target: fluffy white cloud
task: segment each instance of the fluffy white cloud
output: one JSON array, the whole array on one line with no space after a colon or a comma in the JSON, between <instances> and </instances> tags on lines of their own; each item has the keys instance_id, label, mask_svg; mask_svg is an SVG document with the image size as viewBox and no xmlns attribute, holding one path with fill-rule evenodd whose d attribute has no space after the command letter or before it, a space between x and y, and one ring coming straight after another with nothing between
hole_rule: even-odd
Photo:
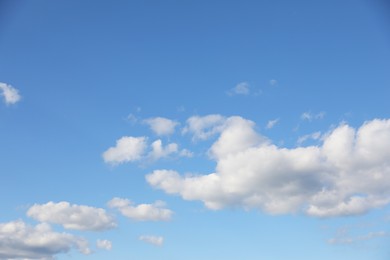
<instances>
[{"instance_id":1,"label":"fluffy white cloud","mask_svg":"<svg viewBox=\"0 0 390 260\"><path fill-rule=\"evenodd\" d=\"M221 132L223 130L226 118L220 115L216 114L213 114L205 116L193 116L188 119L186 127L183 129L183 133L188 133L193 134L193 140L205 140L216 134Z\"/></svg>"},{"instance_id":2,"label":"fluffy white cloud","mask_svg":"<svg viewBox=\"0 0 390 260\"><path fill-rule=\"evenodd\" d=\"M151 144L152 151L151 151L149 156L154 160L155 160L166 157L174 153L177 153L178 151L178 145L175 143L171 143L165 146L165 148L162 144L162 140L158 139Z\"/></svg>"},{"instance_id":3,"label":"fluffy white cloud","mask_svg":"<svg viewBox=\"0 0 390 260\"><path fill-rule=\"evenodd\" d=\"M274 127L279 121L278 117L277 119L272 120L268 121L267 126L266 124L266 129L270 129Z\"/></svg>"},{"instance_id":4,"label":"fluffy white cloud","mask_svg":"<svg viewBox=\"0 0 390 260\"><path fill-rule=\"evenodd\" d=\"M145 123L149 125L153 132L160 136L165 135L169 135L174 133L175 129L175 128L178 124L178 122L166 118L160 117L154 117L156 118L151 118L144 120Z\"/></svg>"},{"instance_id":5,"label":"fluffy white cloud","mask_svg":"<svg viewBox=\"0 0 390 260\"><path fill-rule=\"evenodd\" d=\"M248 95L250 92L250 87L248 83L246 82L240 82L242 83L238 83L234 88L230 89L227 93L229 95Z\"/></svg>"},{"instance_id":6,"label":"fluffy white cloud","mask_svg":"<svg viewBox=\"0 0 390 260\"><path fill-rule=\"evenodd\" d=\"M108 206L112 208L116 208L125 216L134 220L141 221L169 221L174 213L170 210L165 208L165 203L161 201L157 201L152 204L144 204L134 205L130 200L121 198L114 198L108 202Z\"/></svg>"},{"instance_id":7,"label":"fluffy white cloud","mask_svg":"<svg viewBox=\"0 0 390 260\"><path fill-rule=\"evenodd\" d=\"M155 161L164 158L168 157L175 154L182 157L190 157L194 154L187 149L179 150L178 144L174 143L170 143L164 146L161 139L156 140L149 145L146 137L130 137L126 136L119 139L115 147L112 147L103 153L103 158L106 163L110 163L114 165L122 163L132 162L146 160Z\"/></svg>"},{"instance_id":8,"label":"fluffy white cloud","mask_svg":"<svg viewBox=\"0 0 390 260\"><path fill-rule=\"evenodd\" d=\"M88 230L97 231L109 229L116 227L116 223L113 217L107 214L104 209L81 205L72 205L67 202L61 202L57 203L51 202L44 204L35 204L27 211L27 215L39 221L63 225L62 226L67 229L80 230Z\"/></svg>"},{"instance_id":9,"label":"fluffy white cloud","mask_svg":"<svg viewBox=\"0 0 390 260\"><path fill-rule=\"evenodd\" d=\"M147 147L146 137L137 137L125 136L116 141L116 146L109 149L103 153L103 158L106 163L117 164L128 162L136 161L141 159Z\"/></svg>"},{"instance_id":10,"label":"fluffy white cloud","mask_svg":"<svg viewBox=\"0 0 390 260\"><path fill-rule=\"evenodd\" d=\"M160 236L143 235L139 237L139 240L144 241L144 242L158 246L161 246L163 244L164 240L165 239L161 236Z\"/></svg>"},{"instance_id":11,"label":"fluffy white cloud","mask_svg":"<svg viewBox=\"0 0 390 260\"><path fill-rule=\"evenodd\" d=\"M5 84L0 82L0 88L1 94L4 98L6 104L13 104L18 102L21 98L20 94L19 96L19 91L10 85Z\"/></svg>"},{"instance_id":12,"label":"fluffy white cloud","mask_svg":"<svg viewBox=\"0 0 390 260\"><path fill-rule=\"evenodd\" d=\"M107 250L111 250L112 248L112 242L108 240L97 240L97 243L96 244L98 248Z\"/></svg>"},{"instance_id":13,"label":"fluffy white cloud","mask_svg":"<svg viewBox=\"0 0 390 260\"><path fill-rule=\"evenodd\" d=\"M53 232L49 225L44 223L33 226L28 225L22 221L16 221L5 223L0 223L0 259L9 260L22 260L36 259L47 260L54 259L54 255L62 253L66 253L73 249L77 249L84 254L88 254L91 252L88 246L88 242L81 238L65 233Z\"/></svg>"},{"instance_id":14,"label":"fluffy white cloud","mask_svg":"<svg viewBox=\"0 0 390 260\"><path fill-rule=\"evenodd\" d=\"M215 172L203 175L183 176L173 170L157 170L146 176L147 181L153 186L171 194L178 194L187 200L202 200L207 208L218 209L229 206L241 206L245 208L258 208L273 214L289 213L302 211L313 216L323 217L360 214L364 213L371 209L383 206L390 203L390 120L381 120L377 119L364 123L358 130L346 125L341 125L323 137L322 144L317 146L298 147L289 149L278 147L254 131L254 122L238 117L230 117L226 121L218 140L211 146L209 153L216 162Z\"/></svg>"}]
</instances>

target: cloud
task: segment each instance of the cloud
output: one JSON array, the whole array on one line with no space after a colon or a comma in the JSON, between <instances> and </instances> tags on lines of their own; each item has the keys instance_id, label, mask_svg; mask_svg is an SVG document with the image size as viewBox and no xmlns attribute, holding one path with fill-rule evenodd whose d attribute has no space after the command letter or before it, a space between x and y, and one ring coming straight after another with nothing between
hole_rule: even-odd
<instances>
[{"instance_id":1,"label":"cloud","mask_svg":"<svg viewBox=\"0 0 390 260\"><path fill-rule=\"evenodd\" d=\"M268 121L267 126L266 124L266 129L270 129L272 128L279 122L279 118L276 119Z\"/></svg>"},{"instance_id":2,"label":"cloud","mask_svg":"<svg viewBox=\"0 0 390 260\"><path fill-rule=\"evenodd\" d=\"M138 122L138 118L133 114L132 113L128 115L126 119L127 120L132 124L136 124Z\"/></svg>"},{"instance_id":3,"label":"cloud","mask_svg":"<svg viewBox=\"0 0 390 260\"><path fill-rule=\"evenodd\" d=\"M162 142L160 139L158 139L151 144L152 150L149 155L153 160L157 160L161 158L167 157L172 154L178 152L178 145L175 143L171 143L163 147Z\"/></svg>"},{"instance_id":4,"label":"cloud","mask_svg":"<svg viewBox=\"0 0 390 260\"><path fill-rule=\"evenodd\" d=\"M108 240L97 240L96 244L98 248L107 250L111 250L112 248L112 242Z\"/></svg>"},{"instance_id":5,"label":"cloud","mask_svg":"<svg viewBox=\"0 0 390 260\"><path fill-rule=\"evenodd\" d=\"M376 232L370 232L364 235L356 236L352 237L350 236L346 236L346 234L339 234L334 238L329 239L328 242L330 244L353 244L358 242L365 241L380 237L388 236L388 233L384 231L380 231Z\"/></svg>"},{"instance_id":6,"label":"cloud","mask_svg":"<svg viewBox=\"0 0 390 260\"><path fill-rule=\"evenodd\" d=\"M317 131L319 132L316 132L309 134L299 137L297 141L298 145L300 145L306 141L310 139L315 140L319 140L321 137L321 132Z\"/></svg>"},{"instance_id":7,"label":"cloud","mask_svg":"<svg viewBox=\"0 0 390 260\"><path fill-rule=\"evenodd\" d=\"M277 86L278 85L278 81L274 79L272 79L269 81L269 85L272 86Z\"/></svg>"},{"instance_id":8,"label":"cloud","mask_svg":"<svg viewBox=\"0 0 390 260\"><path fill-rule=\"evenodd\" d=\"M70 250L75 249L84 254L88 254L92 252L88 247L88 242L84 239L65 233L60 233L54 232L48 224L42 223L35 226L26 225L22 220L15 221L6 223L0 223L0 259L14 260L21 259L39 259L48 260L55 259L54 256L60 253L68 253Z\"/></svg>"},{"instance_id":9,"label":"cloud","mask_svg":"<svg viewBox=\"0 0 390 260\"><path fill-rule=\"evenodd\" d=\"M216 134L222 132L226 118L220 115L216 114L212 114L205 116L193 116L188 119L185 128L183 129L183 133L189 133L193 135L193 140L205 140Z\"/></svg>"},{"instance_id":10,"label":"cloud","mask_svg":"<svg viewBox=\"0 0 390 260\"><path fill-rule=\"evenodd\" d=\"M67 202L61 202L57 203L51 202L44 204L35 204L27 211L27 215L39 221L63 225L62 226L67 229L98 231L109 229L116 227L116 223L113 217L109 216L104 209L81 205L71 204Z\"/></svg>"},{"instance_id":11,"label":"cloud","mask_svg":"<svg viewBox=\"0 0 390 260\"><path fill-rule=\"evenodd\" d=\"M141 221L167 221L171 220L173 213L171 210L165 208L165 203L161 201L157 201L152 204L144 204L134 205L130 200L121 198L114 198L107 203L109 207L118 209L120 213L129 218L134 220Z\"/></svg>"},{"instance_id":12,"label":"cloud","mask_svg":"<svg viewBox=\"0 0 390 260\"><path fill-rule=\"evenodd\" d=\"M145 123L149 125L152 131L159 136L174 134L175 128L178 124L178 122L166 118L160 117L154 117L156 118L151 118L144 120Z\"/></svg>"},{"instance_id":13,"label":"cloud","mask_svg":"<svg viewBox=\"0 0 390 260\"><path fill-rule=\"evenodd\" d=\"M319 119L323 119L325 115L325 112L321 112L316 114L314 114L310 112L304 112L303 114L302 112L301 119L303 120L310 121Z\"/></svg>"},{"instance_id":14,"label":"cloud","mask_svg":"<svg viewBox=\"0 0 390 260\"><path fill-rule=\"evenodd\" d=\"M116 141L116 146L109 149L103 153L103 158L106 163L117 164L128 162L136 161L141 159L147 147L146 141L146 137L137 137L125 136Z\"/></svg>"},{"instance_id":15,"label":"cloud","mask_svg":"<svg viewBox=\"0 0 390 260\"><path fill-rule=\"evenodd\" d=\"M150 244L158 246L162 246L164 241L164 238L161 236L159 236L143 235L139 237L139 240L143 241Z\"/></svg>"},{"instance_id":16,"label":"cloud","mask_svg":"<svg viewBox=\"0 0 390 260\"><path fill-rule=\"evenodd\" d=\"M227 94L231 96L232 95L246 95L250 94L250 87L248 83L246 82L243 82L239 83L233 88L228 91Z\"/></svg>"},{"instance_id":17,"label":"cloud","mask_svg":"<svg viewBox=\"0 0 390 260\"><path fill-rule=\"evenodd\" d=\"M21 98L20 94L19 96L19 91L10 85L5 84L0 82L0 91L2 92L1 95L3 95L5 103L8 104L14 104L18 102Z\"/></svg>"},{"instance_id":18,"label":"cloud","mask_svg":"<svg viewBox=\"0 0 390 260\"><path fill-rule=\"evenodd\" d=\"M381 207L390 203L390 119L386 120L375 119L364 123L360 128L355 129L345 124L341 125L324 136L321 145L292 148L279 148L261 135L255 132L253 122L240 117L231 117L226 120L225 126L218 139L209 150L210 157L215 160L216 164L215 172L201 175L190 175L182 176L176 171L163 169L154 171L146 176L147 182L154 187L161 189L170 194L177 194L186 200L201 200L209 209L219 209L231 206L239 206L245 208L256 208L272 214L303 212L311 216L322 217L363 214L371 209Z\"/></svg>"},{"instance_id":19,"label":"cloud","mask_svg":"<svg viewBox=\"0 0 390 260\"><path fill-rule=\"evenodd\" d=\"M193 157L194 153L187 149L182 149L179 154L181 157Z\"/></svg>"},{"instance_id":20,"label":"cloud","mask_svg":"<svg viewBox=\"0 0 390 260\"><path fill-rule=\"evenodd\" d=\"M126 136L119 139L115 147L112 147L103 153L103 158L106 163L110 163L116 165L122 163L132 162L144 160L155 161L164 158L168 157L175 154L182 157L190 157L194 154L186 149L179 150L178 144L174 143L170 143L164 146L161 139L158 139L149 145L146 137L134 137Z\"/></svg>"}]
</instances>

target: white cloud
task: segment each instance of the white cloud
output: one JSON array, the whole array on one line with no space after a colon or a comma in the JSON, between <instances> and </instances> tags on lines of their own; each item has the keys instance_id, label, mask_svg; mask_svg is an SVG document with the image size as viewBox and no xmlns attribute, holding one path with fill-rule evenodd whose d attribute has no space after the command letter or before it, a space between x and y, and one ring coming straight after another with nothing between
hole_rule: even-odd
<instances>
[{"instance_id":1,"label":"white cloud","mask_svg":"<svg viewBox=\"0 0 390 260\"><path fill-rule=\"evenodd\" d=\"M149 125L153 132L160 136L165 135L169 135L174 133L175 129L175 128L178 124L178 122L166 118L160 117L154 117L156 118L151 118L144 120L145 123Z\"/></svg>"},{"instance_id":2,"label":"white cloud","mask_svg":"<svg viewBox=\"0 0 390 260\"><path fill-rule=\"evenodd\" d=\"M179 154L181 157L193 157L194 153L187 149L182 149Z\"/></svg>"},{"instance_id":3,"label":"white cloud","mask_svg":"<svg viewBox=\"0 0 390 260\"><path fill-rule=\"evenodd\" d=\"M321 112L316 114L314 114L310 112L304 112L303 114L302 112L301 119L303 120L310 121L319 119L323 119L325 115L325 112Z\"/></svg>"},{"instance_id":4,"label":"white cloud","mask_svg":"<svg viewBox=\"0 0 390 260\"><path fill-rule=\"evenodd\" d=\"M246 208L258 208L268 213L277 214L297 212L302 211L312 216L323 217L362 214L371 209L381 207L390 203L390 120L381 120L377 119L364 123L358 130L346 125L341 125L323 137L322 145L292 148L280 148L266 140L267 139L255 132L253 122L239 117L232 117L227 119L218 140L211 146L209 153L216 162L215 172L203 175L189 175L183 176L172 170L156 170L145 177L149 184L168 193L180 195L184 200L202 200L207 208L218 209L230 206L240 206Z\"/></svg>"},{"instance_id":5,"label":"white cloud","mask_svg":"<svg viewBox=\"0 0 390 260\"><path fill-rule=\"evenodd\" d=\"M250 87L248 83L246 82L240 82L242 83L238 83L234 88L230 89L227 93L229 95L248 95L250 92Z\"/></svg>"},{"instance_id":6,"label":"white cloud","mask_svg":"<svg viewBox=\"0 0 390 260\"><path fill-rule=\"evenodd\" d=\"M298 138L297 143L300 145L306 141L311 139L314 140L319 140L321 137L321 132L317 131L319 132L316 132L302 136Z\"/></svg>"},{"instance_id":7,"label":"white cloud","mask_svg":"<svg viewBox=\"0 0 390 260\"><path fill-rule=\"evenodd\" d=\"M270 129L272 128L279 122L279 118L276 119L268 121L267 126L266 124L266 129Z\"/></svg>"},{"instance_id":8,"label":"white cloud","mask_svg":"<svg viewBox=\"0 0 390 260\"><path fill-rule=\"evenodd\" d=\"M216 114L212 114L205 116L193 116L188 119L186 127L183 129L183 133L188 133L193 134L193 140L205 140L216 134L222 132L226 118L220 115Z\"/></svg>"},{"instance_id":9,"label":"white cloud","mask_svg":"<svg viewBox=\"0 0 390 260\"><path fill-rule=\"evenodd\" d=\"M75 249L84 254L89 254L92 252L88 247L88 242L84 239L65 233L58 233L52 230L49 225L44 223L33 226L28 225L22 221L16 221L5 223L0 223L0 259L8 260L35 259L48 260L55 259L54 256L61 253L66 253L73 249Z\"/></svg>"},{"instance_id":10,"label":"white cloud","mask_svg":"<svg viewBox=\"0 0 390 260\"><path fill-rule=\"evenodd\" d=\"M104 209L81 205L72 205L67 202L61 202L57 203L51 202L44 204L35 204L27 211L27 215L39 221L63 225L62 226L67 229L80 230L90 230L97 231L109 229L116 227L116 223L113 217L109 216Z\"/></svg>"},{"instance_id":11,"label":"white cloud","mask_svg":"<svg viewBox=\"0 0 390 260\"><path fill-rule=\"evenodd\" d=\"M152 149L149 155L153 160L158 160L158 159L167 157L172 154L178 152L178 145L175 143L171 143L163 147L162 142L160 139L158 139L151 144Z\"/></svg>"},{"instance_id":12,"label":"white cloud","mask_svg":"<svg viewBox=\"0 0 390 260\"><path fill-rule=\"evenodd\" d=\"M137 137L125 136L116 141L116 146L109 149L103 153L103 158L106 163L117 164L128 162L136 161L141 159L144 153L147 146L146 141L146 137Z\"/></svg>"},{"instance_id":13,"label":"white cloud","mask_svg":"<svg viewBox=\"0 0 390 260\"><path fill-rule=\"evenodd\" d=\"M161 201L157 201L152 204L144 204L134 205L130 200L121 198L114 198L108 202L108 206L112 208L116 208L125 216L131 219L139 221L169 221L174 213L170 210L165 208L165 203Z\"/></svg>"},{"instance_id":14,"label":"white cloud","mask_svg":"<svg viewBox=\"0 0 390 260\"><path fill-rule=\"evenodd\" d=\"M18 102L21 98L20 94L19 96L19 91L10 85L5 84L0 82L0 91L3 93L1 93L3 96L6 104L14 104Z\"/></svg>"},{"instance_id":15,"label":"white cloud","mask_svg":"<svg viewBox=\"0 0 390 260\"><path fill-rule=\"evenodd\" d=\"M143 235L139 237L139 240L144 241L144 242L158 246L162 246L163 242L164 242L164 238L161 236L160 236Z\"/></svg>"},{"instance_id":16,"label":"white cloud","mask_svg":"<svg viewBox=\"0 0 390 260\"><path fill-rule=\"evenodd\" d=\"M112 248L112 242L108 240L97 240L97 243L96 244L98 248L107 250L111 250Z\"/></svg>"}]
</instances>

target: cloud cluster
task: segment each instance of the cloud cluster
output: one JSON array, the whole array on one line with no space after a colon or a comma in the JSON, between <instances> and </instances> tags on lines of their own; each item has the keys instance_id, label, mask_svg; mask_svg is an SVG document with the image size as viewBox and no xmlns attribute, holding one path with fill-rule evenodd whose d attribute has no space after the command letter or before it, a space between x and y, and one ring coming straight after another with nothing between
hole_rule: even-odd
<instances>
[{"instance_id":1,"label":"cloud cluster","mask_svg":"<svg viewBox=\"0 0 390 260\"><path fill-rule=\"evenodd\" d=\"M152 204L144 204L134 205L130 200L121 198L114 198L107 203L109 207L118 209L121 214L131 219L139 221L168 221L172 218L173 212L170 210L165 208L165 203L161 201L157 201Z\"/></svg>"},{"instance_id":2,"label":"cloud cluster","mask_svg":"<svg viewBox=\"0 0 390 260\"><path fill-rule=\"evenodd\" d=\"M154 161L159 159L168 157L175 154L182 157L191 157L192 153L186 149L180 150L178 144L174 143L170 143L164 146L161 139L158 139L149 145L148 142L148 138L144 136L140 137L125 136L116 141L116 146L110 148L104 152L102 156L105 162L113 165L117 165L122 163L126 163L139 161L144 160L149 160Z\"/></svg>"},{"instance_id":3,"label":"cloud cluster","mask_svg":"<svg viewBox=\"0 0 390 260\"><path fill-rule=\"evenodd\" d=\"M103 231L117 227L117 223L112 216L108 215L104 209L81 205L72 204L63 201L58 203L50 202L43 204L35 204L27 210L27 215L41 223L35 226L31 226L20 220L6 223L0 223L0 260L28 260L32 259L47 260L53 260L57 254L70 252L73 248L84 254L88 254L92 253L89 247L86 239L64 232L60 233L52 230L50 224L58 224L67 229L83 231ZM109 207L116 208L125 216L138 221L169 221L174 213L170 210L165 208L165 203L161 201L157 201L152 204L147 204L133 205L128 199L114 198L107 203ZM112 250L112 242L108 240L102 240L98 239L96 242L96 247L101 249L108 250ZM141 240L161 246L163 241L162 237L145 236Z\"/></svg>"},{"instance_id":4,"label":"cloud cluster","mask_svg":"<svg viewBox=\"0 0 390 260\"><path fill-rule=\"evenodd\" d=\"M21 98L20 94L19 96L19 91L10 85L5 84L0 82L0 90L1 94L4 98L5 103L8 104L14 104L18 102Z\"/></svg>"},{"instance_id":5,"label":"cloud cluster","mask_svg":"<svg viewBox=\"0 0 390 260\"><path fill-rule=\"evenodd\" d=\"M139 237L139 241L140 240L153 245L160 246L163 244L164 240L165 239L161 236L144 235L143 235Z\"/></svg>"},{"instance_id":6,"label":"cloud cluster","mask_svg":"<svg viewBox=\"0 0 390 260\"><path fill-rule=\"evenodd\" d=\"M88 247L88 241L66 233L59 233L52 230L49 225L44 223L33 226L27 224L20 220L6 223L0 223L0 259L14 260L19 259L38 259L49 260L54 259L53 255L60 253L67 253L72 249L76 249L84 254L88 254L92 252Z\"/></svg>"},{"instance_id":7,"label":"cloud cluster","mask_svg":"<svg viewBox=\"0 0 390 260\"><path fill-rule=\"evenodd\" d=\"M253 122L240 117L224 118L212 115L225 122L218 121L218 131L214 130L217 124L211 124L211 132L220 132L218 140L214 142L209 151L210 157L216 161L216 167L215 172L202 175L189 175L183 176L172 170L156 170L145 177L149 184L170 194L177 194L187 200L201 200L209 209L218 209L230 206L238 206L246 208L257 208L272 214L292 213L302 211L311 216L324 217L361 214L373 208L378 208L390 203L390 120L381 120L377 119L366 122L358 129L343 124L323 136L322 145L293 148L289 149L276 146L267 139L255 131L255 126ZM204 127L198 127L198 133L208 133L203 131Z\"/></svg>"},{"instance_id":8,"label":"cloud cluster","mask_svg":"<svg viewBox=\"0 0 390 260\"><path fill-rule=\"evenodd\" d=\"M98 231L110 229L116 227L116 223L113 217L107 214L104 209L81 205L72 205L67 202L61 202L57 203L51 202L44 204L36 204L29 208L27 215L32 218L42 222L52 223L62 225L65 229Z\"/></svg>"}]
</instances>

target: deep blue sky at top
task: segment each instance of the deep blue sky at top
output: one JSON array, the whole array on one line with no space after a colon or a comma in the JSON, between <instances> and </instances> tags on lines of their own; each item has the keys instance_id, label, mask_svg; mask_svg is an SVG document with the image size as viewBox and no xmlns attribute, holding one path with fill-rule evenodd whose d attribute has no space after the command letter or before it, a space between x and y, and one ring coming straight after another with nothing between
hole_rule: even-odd
<instances>
[{"instance_id":1,"label":"deep blue sky at top","mask_svg":"<svg viewBox=\"0 0 390 260\"><path fill-rule=\"evenodd\" d=\"M69 113L92 113L96 106L104 106L106 116L121 115L136 106L141 106L145 114L154 115L156 105L161 115L169 115L181 106L201 114L212 112L257 117L266 109L268 115L278 117L282 114L294 112L298 114L303 110L324 110L331 115L335 111L367 113L367 117L374 116L367 110L384 110L384 85L390 81L386 75L389 70L390 36L386 29L389 24L384 10L386 6L378 1L271 1L187 1L120 1L116 3L97 1L37 1L31 2L7 1L2 6L6 11L2 20L0 39L2 60L0 70L7 78L1 80L22 86L35 86L22 91L32 91L31 95L40 95L43 91L54 97L46 100L55 112L57 105L69 107ZM283 90L276 99L265 96L260 100L247 101L226 99L225 90L244 80L255 87L264 88L270 79L277 79ZM61 101L61 97L72 96L72 102L65 98ZM110 100L115 100L115 106L110 105ZM240 103L239 112L234 102Z\"/></svg>"}]
</instances>

